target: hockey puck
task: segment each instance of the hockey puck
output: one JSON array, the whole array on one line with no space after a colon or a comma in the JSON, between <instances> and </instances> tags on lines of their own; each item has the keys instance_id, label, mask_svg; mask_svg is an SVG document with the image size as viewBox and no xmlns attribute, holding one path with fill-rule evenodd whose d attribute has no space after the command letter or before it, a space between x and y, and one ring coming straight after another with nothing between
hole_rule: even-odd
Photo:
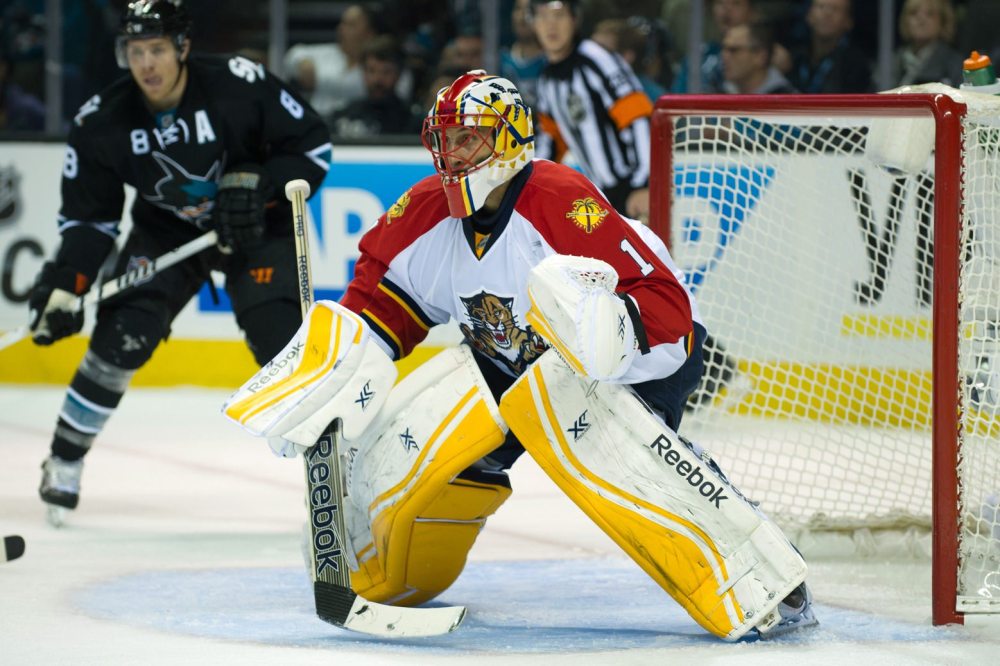
<instances>
[{"instance_id":1,"label":"hockey puck","mask_svg":"<svg viewBox=\"0 0 1000 666\"><path fill-rule=\"evenodd\" d=\"M21 536L13 535L11 536L3 537L4 553L4 561L10 561L21 557L25 550L25 541Z\"/></svg>"}]
</instances>

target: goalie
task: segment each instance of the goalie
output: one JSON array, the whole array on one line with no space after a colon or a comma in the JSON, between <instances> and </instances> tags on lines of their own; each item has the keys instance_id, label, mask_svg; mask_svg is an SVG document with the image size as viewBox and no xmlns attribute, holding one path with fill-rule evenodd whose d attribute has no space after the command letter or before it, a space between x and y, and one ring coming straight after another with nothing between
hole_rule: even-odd
<instances>
[{"instance_id":1,"label":"goalie","mask_svg":"<svg viewBox=\"0 0 1000 666\"><path fill-rule=\"evenodd\" d=\"M620 216L591 182L571 168L534 158L531 114L512 82L477 70L464 75L439 92L421 134L439 172L408 189L363 238L354 278L340 303L317 302L284 352L240 389L226 404L225 414L285 454L311 446L330 421L341 420L346 496L344 510L353 562L351 584L360 596L383 603L414 606L440 595L458 577L480 529L512 492L506 472L525 449L562 490L706 630L728 640L814 623L803 560L780 531L733 488L709 456L676 434L686 399L701 378L704 331L696 306L662 242L644 226ZM392 360L407 356L432 327L456 319L466 343L437 355L396 385Z\"/></svg>"}]
</instances>

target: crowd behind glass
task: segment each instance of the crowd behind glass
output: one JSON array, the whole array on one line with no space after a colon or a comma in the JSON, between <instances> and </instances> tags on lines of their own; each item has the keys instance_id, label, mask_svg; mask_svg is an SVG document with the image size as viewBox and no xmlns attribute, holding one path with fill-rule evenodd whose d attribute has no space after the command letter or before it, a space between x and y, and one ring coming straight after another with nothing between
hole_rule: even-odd
<instances>
[{"instance_id":1,"label":"crowd behind glass","mask_svg":"<svg viewBox=\"0 0 1000 666\"><path fill-rule=\"evenodd\" d=\"M628 61L652 100L666 92L856 93L935 80L957 86L961 81L963 61L973 49L995 58L1000 56L1000 4L995 0L895 0L892 71L880 81L876 74L879 2L864 0L705 0L698 76L690 82L691 0L578 0L582 10L582 33ZM305 94L339 139L379 144L395 134L414 140L435 92L465 71L496 62L498 73L516 82L530 102L533 83L547 63L533 32L529 0L500 0L499 52L484 54L482 3L463 0L386 0L382 2L287 2L289 48L280 62L268 62L268 0L189 2L194 21L193 44L195 51L237 54L263 63ZM45 136L46 4L43 0L0 0L0 136L10 138ZM123 0L64 0L62 4L62 133L85 99L124 73L115 64L113 42ZM755 48L766 56L750 59Z\"/></svg>"}]
</instances>

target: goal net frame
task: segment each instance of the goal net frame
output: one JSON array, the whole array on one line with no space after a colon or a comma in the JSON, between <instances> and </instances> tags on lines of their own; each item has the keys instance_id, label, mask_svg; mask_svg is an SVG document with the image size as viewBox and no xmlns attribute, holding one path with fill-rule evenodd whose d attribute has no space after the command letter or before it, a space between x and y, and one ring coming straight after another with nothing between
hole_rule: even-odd
<instances>
[{"instance_id":1,"label":"goal net frame","mask_svg":"<svg viewBox=\"0 0 1000 666\"><path fill-rule=\"evenodd\" d=\"M668 95L657 100L652 117L651 207L649 225L670 246L671 237L671 216L675 180L673 155L676 119L704 114L721 117L754 117L811 116L822 122L825 117L931 117L936 128L934 139L933 226L932 395L931 452L932 498L932 616L934 624L963 623L965 613L957 609L960 525L958 480L960 411L962 406L959 366L960 307L959 285L960 269L960 223L962 212L962 172L963 120L968 106L944 93L909 94L807 95ZM706 315L706 323L711 333L712 321Z\"/></svg>"}]
</instances>

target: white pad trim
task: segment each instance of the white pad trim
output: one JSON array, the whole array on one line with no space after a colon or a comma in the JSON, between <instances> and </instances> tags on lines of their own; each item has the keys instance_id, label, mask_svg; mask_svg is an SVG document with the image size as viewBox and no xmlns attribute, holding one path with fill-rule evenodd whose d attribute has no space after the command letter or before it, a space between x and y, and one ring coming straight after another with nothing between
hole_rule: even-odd
<instances>
[{"instance_id":1,"label":"white pad trim","mask_svg":"<svg viewBox=\"0 0 1000 666\"><path fill-rule=\"evenodd\" d=\"M610 264L594 258L552 254L535 266L530 272L527 285L531 306L527 318L541 336L555 348L576 372L596 380L613 381L623 376L631 366L636 354L636 343L633 325L624 303L614 292L618 282L617 272Z\"/></svg>"},{"instance_id":2,"label":"white pad trim","mask_svg":"<svg viewBox=\"0 0 1000 666\"><path fill-rule=\"evenodd\" d=\"M380 348L370 343L371 335L365 322L350 310L332 301L317 301L307 313L302 325L287 346L228 399L222 409L225 416L256 436L279 437L303 446L312 446L334 418L342 419L342 435L349 439L358 438L373 420L386 400L397 375L396 367Z\"/></svg>"}]
</instances>

